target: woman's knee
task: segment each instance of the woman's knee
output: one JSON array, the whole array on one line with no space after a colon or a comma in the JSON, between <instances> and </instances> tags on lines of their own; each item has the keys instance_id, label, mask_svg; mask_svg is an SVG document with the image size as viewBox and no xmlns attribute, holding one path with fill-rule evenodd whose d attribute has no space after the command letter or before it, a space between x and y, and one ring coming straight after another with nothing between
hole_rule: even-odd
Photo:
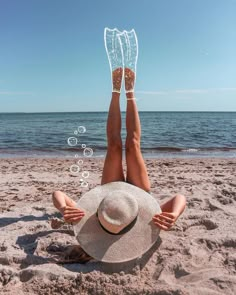
<instances>
[{"instance_id":1,"label":"woman's knee","mask_svg":"<svg viewBox=\"0 0 236 295\"><path fill-rule=\"evenodd\" d=\"M140 140L138 138L132 137L127 137L126 140L125 145L126 151L131 151L133 152L135 150L140 150Z\"/></svg>"},{"instance_id":2,"label":"woman's knee","mask_svg":"<svg viewBox=\"0 0 236 295\"><path fill-rule=\"evenodd\" d=\"M110 150L122 150L122 139L119 137L112 137L108 140L108 144L107 149Z\"/></svg>"}]
</instances>

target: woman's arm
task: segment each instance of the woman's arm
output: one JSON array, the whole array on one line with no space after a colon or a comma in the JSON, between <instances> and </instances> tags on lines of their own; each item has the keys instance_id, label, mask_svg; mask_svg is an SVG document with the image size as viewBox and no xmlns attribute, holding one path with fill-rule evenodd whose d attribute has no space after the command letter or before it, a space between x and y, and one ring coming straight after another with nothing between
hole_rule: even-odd
<instances>
[{"instance_id":1,"label":"woman's arm","mask_svg":"<svg viewBox=\"0 0 236 295\"><path fill-rule=\"evenodd\" d=\"M84 211L76 207L77 206L76 202L75 202L64 193L60 191L55 191L52 196L54 206L60 211L64 218L66 222L72 222L81 220L81 219L84 215L85 214Z\"/></svg>"},{"instance_id":2,"label":"woman's arm","mask_svg":"<svg viewBox=\"0 0 236 295\"><path fill-rule=\"evenodd\" d=\"M164 230L169 230L174 224L178 218L183 212L186 206L186 197L180 194L177 194L177 195L169 200L165 203L160 206L162 211L162 213L158 214L156 214L153 218L154 223L160 228Z\"/></svg>"}]
</instances>

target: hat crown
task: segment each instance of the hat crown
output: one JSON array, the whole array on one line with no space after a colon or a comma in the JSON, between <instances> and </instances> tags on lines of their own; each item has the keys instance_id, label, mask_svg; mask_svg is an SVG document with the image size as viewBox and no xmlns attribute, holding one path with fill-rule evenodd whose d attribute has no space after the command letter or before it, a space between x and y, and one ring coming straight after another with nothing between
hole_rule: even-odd
<instances>
[{"instance_id":1,"label":"hat crown","mask_svg":"<svg viewBox=\"0 0 236 295\"><path fill-rule=\"evenodd\" d=\"M100 203L98 209L98 218L102 226L108 231L115 234L119 233L123 229L127 226L137 217L138 213L138 203L135 197L131 194L125 191L121 190L115 190L108 193L103 199Z\"/></svg>"}]
</instances>

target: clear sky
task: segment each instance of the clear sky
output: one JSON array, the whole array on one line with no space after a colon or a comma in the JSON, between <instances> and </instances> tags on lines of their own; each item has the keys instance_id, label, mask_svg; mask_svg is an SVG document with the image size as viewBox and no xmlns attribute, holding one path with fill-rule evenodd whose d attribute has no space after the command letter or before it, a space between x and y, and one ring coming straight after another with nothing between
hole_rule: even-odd
<instances>
[{"instance_id":1,"label":"clear sky","mask_svg":"<svg viewBox=\"0 0 236 295\"><path fill-rule=\"evenodd\" d=\"M111 87L110 70L104 45L103 32L105 27L130 30L134 28L137 34L139 43L139 55L137 67L136 95L139 111L236 111L236 0L149 0L145 1L129 0L110 1L104 0L0 0L0 112L108 111ZM121 98L121 110L125 112L126 100L124 94Z\"/></svg>"}]
</instances>

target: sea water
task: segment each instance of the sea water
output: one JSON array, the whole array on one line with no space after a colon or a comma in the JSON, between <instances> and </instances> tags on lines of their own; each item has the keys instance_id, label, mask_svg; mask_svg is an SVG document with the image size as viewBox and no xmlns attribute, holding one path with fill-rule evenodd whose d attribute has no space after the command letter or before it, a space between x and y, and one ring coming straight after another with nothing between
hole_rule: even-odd
<instances>
[{"instance_id":1,"label":"sea water","mask_svg":"<svg viewBox=\"0 0 236 295\"><path fill-rule=\"evenodd\" d=\"M64 113L0 113L0 157L17 157L21 156L30 157L105 157L107 145L106 124L108 112L82 112L68 113ZM236 157L236 112L145 112L139 111L141 126L141 150L144 158L173 157ZM126 112L122 112L122 127L121 134L123 142L123 153L125 148L125 139L126 135L125 122Z\"/></svg>"}]
</instances>

